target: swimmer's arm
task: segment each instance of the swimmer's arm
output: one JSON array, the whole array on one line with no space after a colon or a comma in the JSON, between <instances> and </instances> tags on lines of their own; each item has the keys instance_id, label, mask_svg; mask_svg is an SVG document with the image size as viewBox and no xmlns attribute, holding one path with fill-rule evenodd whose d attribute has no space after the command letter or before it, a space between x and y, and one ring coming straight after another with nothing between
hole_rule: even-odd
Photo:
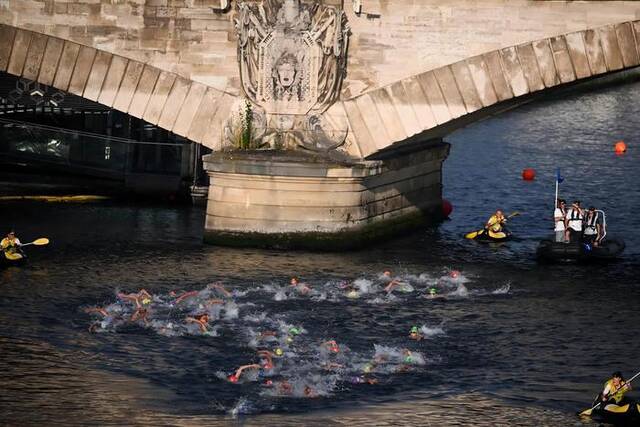
<instances>
[{"instance_id":1,"label":"swimmer's arm","mask_svg":"<svg viewBox=\"0 0 640 427\"><path fill-rule=\"evenodd\" d=\"M214 305L218 304L219 305L224 303L225 302L219 299L209 299L207 302L208 305Z\"/></svg>"},{"instance_id":2,"label":"swimmer's arm","mask_svg":"<svg viewBox=\"0 0 640 427\"><path fill-rule=\"evenodd\" d=\"M141 289L138 294L140 296L146 296L146 297L151 299L152 297L152 295L145 290L147 289Z\"/></svg>"},{"instance_id":3,"label":"swimmer's arm","mask_svg":"<svg viewBox=\"0 0 640 427\"><path fill-rule=\"evenodd\" d=\"M261 365L257 364L251 364L249 365L244 365L240 367L236 370L235 376L239 379L243 371L247 369L259 369Z\"/></svg>"},{"instance_id":4,"label":"swimmer's arm","mask_svg":"<svg viewBox=\"0 0 640 427\"><path fill-rule=\"evenodd\" d=\"M198 291L190 291L184 293L179 297L175 300L175 304L177 304L184 300L185 299L198 294Z\"/></svg>"}]
</instances>

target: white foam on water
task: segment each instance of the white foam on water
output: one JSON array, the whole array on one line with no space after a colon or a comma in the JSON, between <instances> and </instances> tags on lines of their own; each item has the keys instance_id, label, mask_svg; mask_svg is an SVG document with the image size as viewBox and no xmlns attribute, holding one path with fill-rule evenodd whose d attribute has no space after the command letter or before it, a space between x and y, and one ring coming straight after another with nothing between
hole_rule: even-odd
<instances>
[{"instance_id":1,"label":"white foam on water","mask_svg":"<svg viewBox=\"0 0 640 427\"><path fill-rule=\"evenodd\" d=\"M511 286L509 282L501 287L493 291L492 294L497 295L504 295L509 293L511 288Z\"/></svg>"}]
</instances>

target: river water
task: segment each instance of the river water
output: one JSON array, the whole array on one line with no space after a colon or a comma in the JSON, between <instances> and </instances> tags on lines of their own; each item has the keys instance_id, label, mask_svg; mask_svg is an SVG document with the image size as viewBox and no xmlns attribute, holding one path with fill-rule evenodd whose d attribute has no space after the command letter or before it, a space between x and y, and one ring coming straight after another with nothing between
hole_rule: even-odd
<instances>
[{"instance_id":1,"label":"river water","mask_svg":"<svg viewBox=\"0 0 640 427\"><path fill-rule=\"evenodd\" d=\"M640 82L562 95L533 103L475 124L450 136L451 154L444 168L444 192L455 208L450 221L361 251L342 253L309 253L211 247L201 244L204 214L201 209L178 206L13 203L0 205L0 225L15 228L24 242L42 236L51 238L50 246L28 248L29 264L0 271L0 425L338 425L527 426L594 425L574 414L587 407L607 376L616 369L630 376L640 368L638 263L640 255L639 206ZM561 197L606 210L609 234L624 237L628 246L621 261L608 265L537 265L534 255L537 240L550 234L556 167L562 172ZM463 233L477 229L497 207L522 213L509 222L517 239L502 245L484 245L462 238ZM273 352L273 368L247 369L236 383L230 377L240 365L260 362L258 348ZM152 296L140 298L147 320L127 321L136 311L134 303L116 294L137 292L144 287ZM205 332L186 318L206 312L212 316ZM385 268L403 284L387 295ZM620 157L613 154L613 142L625 140L630 150ZM538 176L531 182L522 181L521 170L535 167ZM311 290L287 287L292 276L298 276ZM410 327L417 326L421 340L409 339ZM207 285L220 282L229 294ZM90 310L104 307L107 317ZM352 282L354 289L344 289L343 281Z\"/></svg>"}]
</instances>

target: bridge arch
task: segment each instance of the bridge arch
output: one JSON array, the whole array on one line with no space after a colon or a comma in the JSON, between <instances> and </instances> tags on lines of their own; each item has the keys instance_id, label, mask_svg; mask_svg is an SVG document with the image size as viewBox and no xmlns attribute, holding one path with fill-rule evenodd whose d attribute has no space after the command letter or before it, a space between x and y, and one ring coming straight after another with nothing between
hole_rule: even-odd
<instances>
[{"instance_id":1,"label":"bridge arch","mask_svg":"<svg viewBox=\"0 0 640 427\"><path fill-rule=\"evenodd\" d=\"M505 102L566 84L640 66L640 21L628 21L551 37L495 50L415 75L344 101L343 105L350 125L351 138L364 158L403 142L424 139L426 134L437 135L437 131L457 120Z\"/></svg>"},{"instance_id":2,"label":"bridge arch","mask_svg":"<svg viewBox=\"0 0 640 427\"><path fill-rule=\"evenodd\" d=\"M220 149L222 129L236 96L139 61L60 38L7 25L0 24L0 71L77 95L138 118L214 150Z\"/></svg>"}]
</instances>

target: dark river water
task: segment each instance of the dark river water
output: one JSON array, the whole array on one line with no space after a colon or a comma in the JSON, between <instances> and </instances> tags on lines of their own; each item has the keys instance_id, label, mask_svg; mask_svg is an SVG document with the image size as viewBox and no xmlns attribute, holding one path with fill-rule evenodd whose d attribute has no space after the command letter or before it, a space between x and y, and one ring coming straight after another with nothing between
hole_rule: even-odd
<instances>
[{"instance_id":1,"label":"dark river water","mask_svg":"<svg viewBox=\"0 0 640 427\"><path fill-rule=\"evenodd\" d=\"M200 208L109 204L61 204L15 203L0 205L1 231L14 226L24 243L39 237L51 238L50 246L28 248L29 263L0 270L0 425L289 425L552 426L595 425L574 415L587 407L611 372L620 369L627 377L640 370L639 311L640 209L640 82L566 94L533 103L458 131L447 139L453 145L444 170L444 195L455 206L449 222L361 251L342 253L312 253L219 248L201 244L204 214ZM537 265L534 256L537 241L551 232L556 167L562 172L561 197L606 210L609 233L624 238L628 246L621 261L607 265ZM485 245L462 238L465 232L476 230L497 207L522 213L509 222L516 238L504 245ZM236 383L231 376L240 365L259 363L259 349L272 351L273 368L245 370ZM147 315L117 293L131 294L145 288L152 296L139 298ZM406 284L387 295L384 269ZM186 318L206 312L211 316L205 332ZM612 144L623 139L630 148L625 155L615 156ZM520 171L528 166L537 170L535 181L523 182ZM292 276L297 276L312 289L287 287ZM423 339L411 340L408 332L415 325ZM343 289L342 281L353 281L354 290ZM207 285L220 282L229 294ZM107 316L90 311L104 307ZM432 287L436 297L427 298Z\"/></svg>"}]
</instances>

